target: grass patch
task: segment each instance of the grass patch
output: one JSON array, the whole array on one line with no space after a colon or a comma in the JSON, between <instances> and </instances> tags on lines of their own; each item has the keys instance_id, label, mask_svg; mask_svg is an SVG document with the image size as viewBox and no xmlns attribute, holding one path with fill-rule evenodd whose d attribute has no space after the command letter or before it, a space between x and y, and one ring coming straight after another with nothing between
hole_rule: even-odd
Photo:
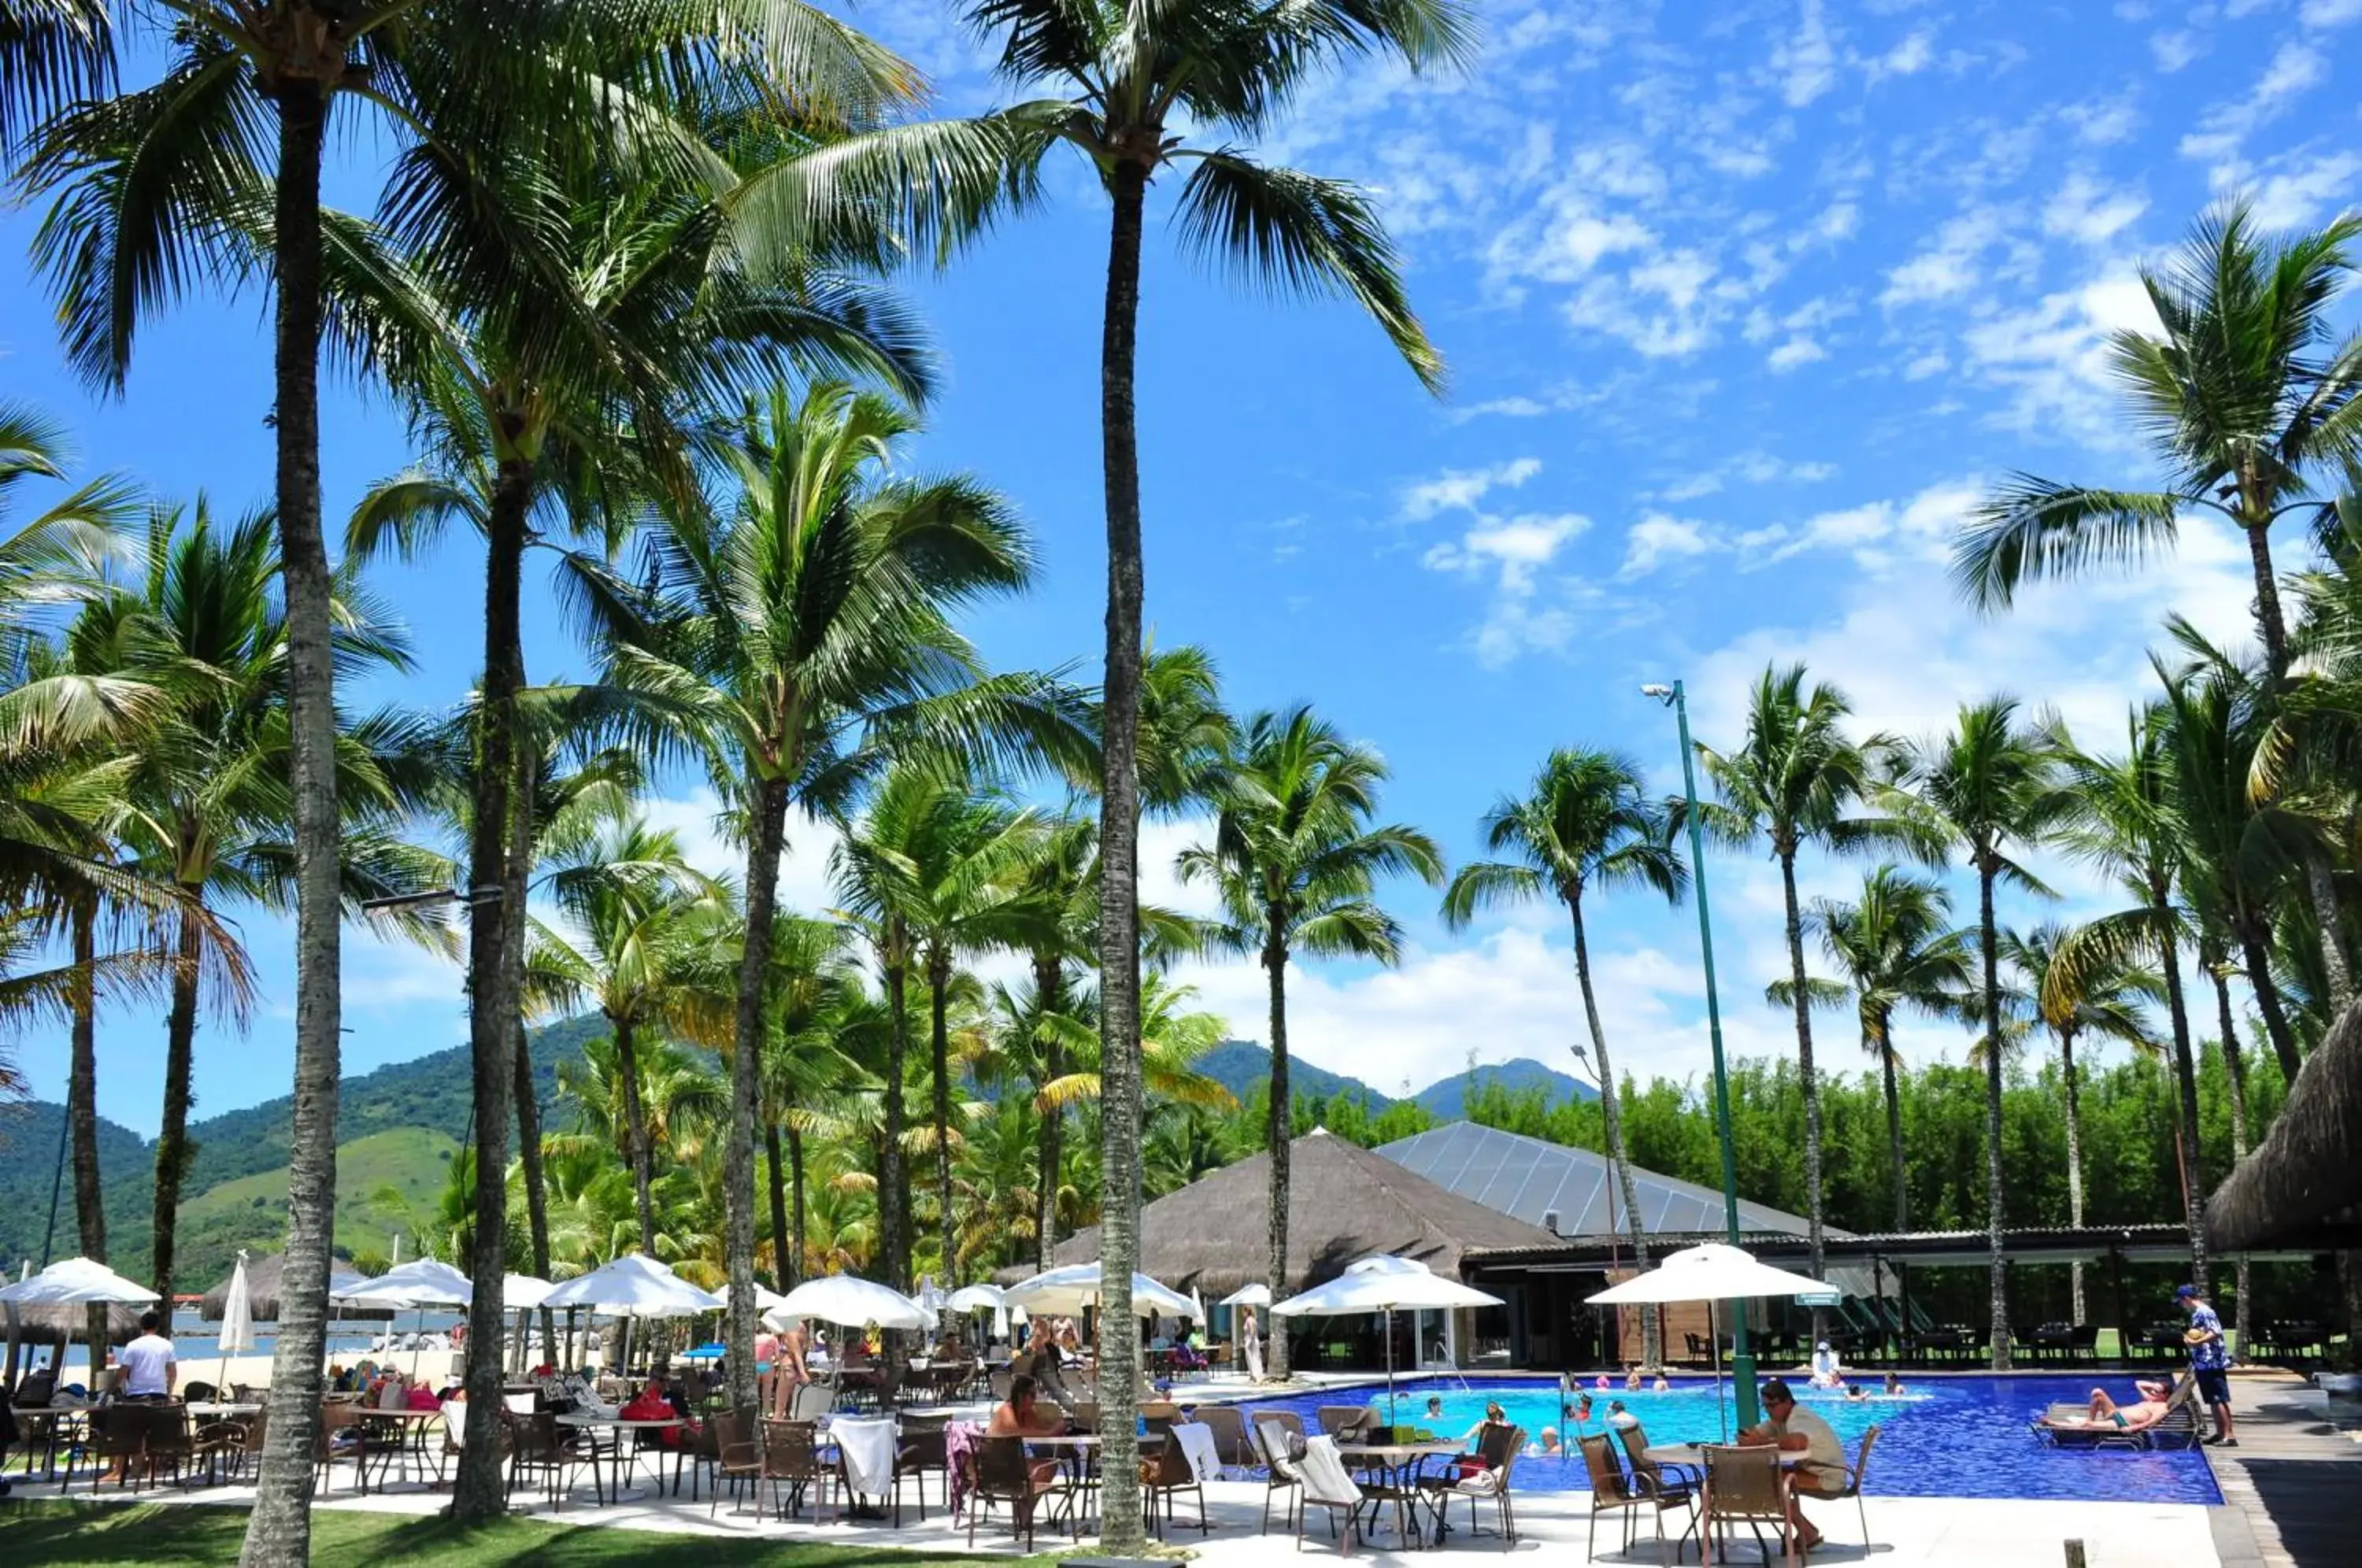
<instances>
[{"instance_id":1,"label":"grass patch","mask_svg":"<svg viewBox=\"0 0 2362 1568\"><path fill-rule=\"evenodd\" d=\"M419 1215L431 1214L448 1176L449 1163L460 1146L442 1132L415 1126L385 1130L338 1145L336 1238L348 1252L384 1253L394 1229L411 1230L408 1221L382 1210L373 1200L381 1187L394 1187ZM201 1243L252 1244L258 1238L284 1236L289 1169L282 1166L219 1184L183 1203L181 1211L181 1232Z\"/></svg>"},{"instance_id":2,"label":"grass patch","mask_svg":"<svg viewBox=\"0 0 2362 1568\"><path fill-rule=\"evenodd\" d=\"M628 1563L636 1568L928 1568L932 1564L976 1568L977 1558L794 1540L742 1541L619 1528L512 1518L468 1529L442 1520L335 1510L314 1511L312 1562L326 1568L501 1568L528 1564L577 1568ZM209 1506L80 1504L45 1500L0 1503L0 1540L6 1540L7 1562L68 1567L137 1563L153 1568L204 1568L236 1562L245 1532L247 1509ZM1045 1555L1002 1561L1045 1568L1054 1560Z\"/></svg>"}]
</instances>

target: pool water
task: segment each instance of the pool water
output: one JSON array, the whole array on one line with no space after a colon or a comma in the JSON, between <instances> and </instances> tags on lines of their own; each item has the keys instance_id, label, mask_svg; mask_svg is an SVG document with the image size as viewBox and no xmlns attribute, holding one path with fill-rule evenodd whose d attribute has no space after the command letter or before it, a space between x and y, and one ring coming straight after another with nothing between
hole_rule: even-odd
<instances>
[{"instance_id":1,"label":"pool water","mask_svg":"<svg viewBox=\"0 0 2362 1568\"><path fill-rule=\"evenodd\" d=\"M2195 1450L2157 1452L2053 1447L2028 1430L2028 1420L2053 1402L2083 1401L2095 1384L2131 1398L2128 1376L2086 1374L2052 1376L1946 1376L1911 1380L1903 1397L1849 1400L1842 1395L1799 1388L1798 1397L1834 1428L1851 1460L1868 1426L1882 1426L1865 1488L1871 1496L2017 1498L2216 1505L2222 1500L2203 1455ZM1546 1426L1569 1432L1556 1380L1424 1378L1397 1382L1394 1419L1456 1441L1482 1419L1487 1400L1496 1400L1533 1441ZM1622 1399L1652 1442L1721 1441L1725 1408L1710 1378L1675 1378L1669 1392L1590 1389L1595 1408L1587 1430L1600 1431L1611 1399ZM1537 1492L1588 1489L1579 1454L1551 1458L1529 1452L1515 1467L1513 1489ZM1359 1387L1249 1402L1245 1409L1293 1409L1313 1431L1319 1407L1367 1402L1385 1413L1386 1393ZM1439 1419L1425 1413L1429 1397L1440 1397L1444 1411Z\"/></svg>"}]
</instances>

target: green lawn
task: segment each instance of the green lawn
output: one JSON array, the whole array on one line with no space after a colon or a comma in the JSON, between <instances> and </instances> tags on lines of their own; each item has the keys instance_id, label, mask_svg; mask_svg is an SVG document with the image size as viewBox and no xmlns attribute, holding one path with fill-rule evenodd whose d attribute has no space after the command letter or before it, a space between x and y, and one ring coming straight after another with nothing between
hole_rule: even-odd
<instances>
[{"instance_id":1,"label":"green lawn","mask_svg":"<svg viewBox=\"0 0 2362 1568\"><path fill-rule=\"evenodd\" d=\"M630 1563L635 1568L929 1568L933 1563L974 1568L977 1560L844 1545L732 1540L624 1529L512 1519L468 1531L439 1520L321 1509L314 1513L314 1563L339 1568L496 1568L509 1564L600 1565ZM245 1509L205 1506L73 1504L46 1501L0 1503L0 1532L8 1562L51 1565L139 1564L160 1568L235 1563L248 1517ZM1002 1560L1045 1568L1051 1557Z\"/></svg>"}]
</instances>

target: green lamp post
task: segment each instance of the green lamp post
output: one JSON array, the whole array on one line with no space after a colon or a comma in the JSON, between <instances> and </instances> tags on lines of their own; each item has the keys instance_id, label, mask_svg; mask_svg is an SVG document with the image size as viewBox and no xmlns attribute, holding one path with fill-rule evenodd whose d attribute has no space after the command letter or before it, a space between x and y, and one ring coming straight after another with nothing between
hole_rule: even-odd
<instances>
[{"instance_id":1,"label":"green lamp post","mask_svg":"<svg viewBox=\"0 0 2362 1568\"><path fill-rule=\"evenodd\" d=\"M1643 685L1641 693L1672 707L1676 714L1687 806L1686 818L1699 924L1712 1059L1716 1123L1720 1147L1727 1240L1735 1248L1740 1238L1729 1096L1715 974L1701 818L1694 777L1694 751L1690 736L1683 684L1678 679L1671 685ZM1752 1427L1759 1419L1755 1359L1750 1347L1746 1303L1738 1300L1732 1309L1733 1347L1732 1370L1740 1427Z\"/></svg>"}]
</instances>

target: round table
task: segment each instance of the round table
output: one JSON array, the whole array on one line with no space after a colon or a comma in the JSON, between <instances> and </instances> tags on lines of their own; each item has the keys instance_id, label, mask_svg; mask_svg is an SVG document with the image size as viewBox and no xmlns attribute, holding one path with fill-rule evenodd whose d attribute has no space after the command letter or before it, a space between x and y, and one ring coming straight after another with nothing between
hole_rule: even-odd
<instances>
[{"instance_id":1,"label":"round table","mask_svg":"<svg viewBox=\"0 0 2362 1568\"><path fill-rule=\"evenodd\" d=\"M556 1417L557 1424L581 1430L613 1433L613 1441L603 1451L613 1472L619 1473L635 1464L639 1449L624 1450L622 1435L645 1431L685 1429L688 1423L680 1418L637 1419L601 1416L587 1412L570 1412ZM602 1453L595 1434L592 1440L594 1492L603 1505L636 1499L646 1495L635 1491L627 1496L620 1483L613 1487L612 1496L600 1485L598 1463ZM674 1489L677 1496L682 1450L675 1450L676 1464ZM662 1491L661 1459L663 1451L659 1450L658 1491Z\"/></svg>"},{"instance_id":2,"label":"round table","mask_svg":"<svg viewBox=\"0 0 2362 1568\"><path fill-rule=\"evenodd\" d=\"M442 1408L416 1409L408 1408L382 1408L361 1405L348 1406L355 1419L364 1425L375 1424L394 1429L400 1433L399 1452L405 1457L414 1450L424 1458L423 1439L429 1423L439 1423L445 1416ZM361 1490L367 1491L366 1459L364 1454ZM390 1467L393 1457L389 1453L385 1467Z\"/></svg>"},{"instance_id":3,"label":"round table","mask_svg":"<svg viewBox=\"0 0 2362 1568\"><path fill-rule=\"evenodd\" d=\"M1461 1443L1439 1440L1396 1443L1337 1442L1338 1457L1352 1470L1377 1471L1379 1483L1407 1503L1412 1540L1424 1540L1427 1532L1418 1528L1418 1509L1426 1501L1421 1473L1429 1458L1461 1456L1465 1451ZM1448 1527L1444 1517L1446 1498L1434 1498L1429 1508L1436 1526L1435 1540L1440 1542ZM1373 1503L1372 1522L1375 1521L1377 1499Z\"/></svg>"}]
</instances>

